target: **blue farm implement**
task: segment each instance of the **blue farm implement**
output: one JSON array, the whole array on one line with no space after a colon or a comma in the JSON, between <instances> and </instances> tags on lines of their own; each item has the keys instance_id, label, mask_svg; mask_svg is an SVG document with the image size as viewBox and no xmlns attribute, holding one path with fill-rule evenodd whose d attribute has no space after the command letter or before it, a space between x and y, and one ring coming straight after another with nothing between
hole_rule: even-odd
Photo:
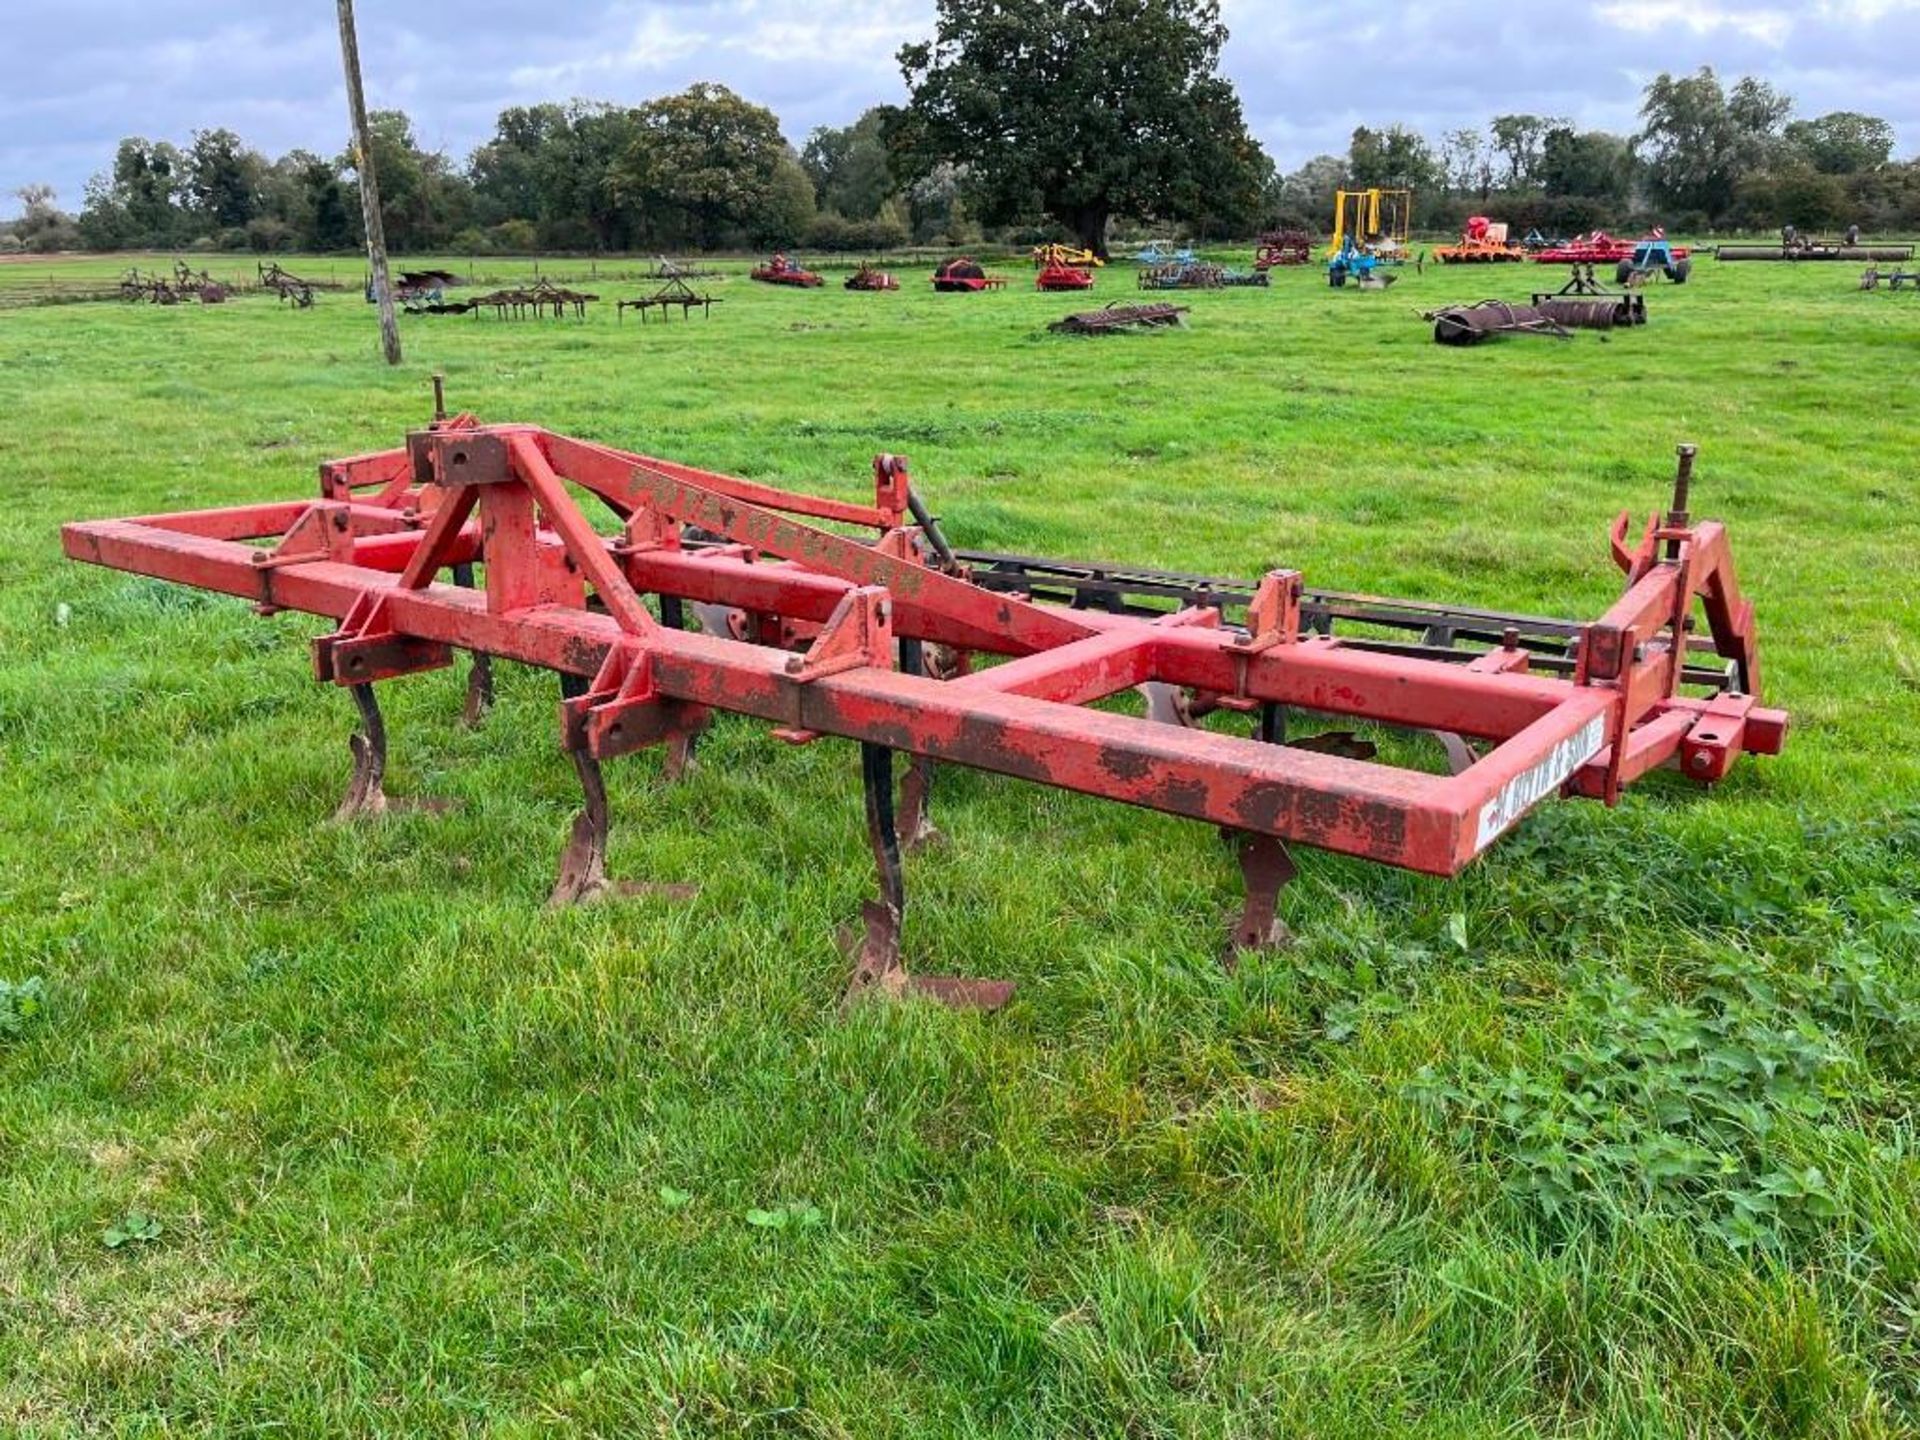
<instances>
[{"instance_id":1,"label":"blue farm implement","mask_svg":"<svg viewBox=\"0 0 1920 1440\"><path fill-rule=\"evenodd\" d=\"M1639 240L1627 257L1618 261L1615 272L1616 282L1624 285L1644 280L1656 274L1664 274L1673 284L1685 284L1691 271L1691 259L1684 249L1677 250L1663 235L1655 234Z\"/></svg>"}]
</instances>

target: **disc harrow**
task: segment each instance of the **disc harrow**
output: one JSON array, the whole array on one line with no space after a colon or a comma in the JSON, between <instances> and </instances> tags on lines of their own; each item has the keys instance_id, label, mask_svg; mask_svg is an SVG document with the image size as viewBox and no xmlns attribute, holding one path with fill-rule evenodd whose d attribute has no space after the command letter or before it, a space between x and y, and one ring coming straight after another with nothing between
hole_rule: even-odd
<instances>
[{"instance_id":1,"label":"disc harrow","mask_svg":"<svg viewBox=\"0 0 1920 1440\"><path fill-rule=\"evenodd\" d=\"M628 892L607 874L606 760L654 747L678 777L720 711L747 718L792 745L839 738L856 744L878 892L862 909L849 989L995 1007L1012 991L1005 981L917 975L904 963L905 849L928 833L935 766L955 764L1203 821L1231 839L1245 893L1224 960L1285 943L1279 904L1301 845L1434 875L1457 875L1541 802L1558 793L1615 801L1630 782L1662 764L1710 784L1744 753L1778 753L1788 716L1762 706L1754 611L1737 586L1725 527L1688 513L1693 451L1683 446L1672 506L1636 532L1624 513L1612 524L1611 551L1627 576L1623 598L1590 623L1309 591L1293 569L1246 581L954 550L894 454L876 457L871 504L816 497L517 424L488 425L463 415L437 418L396 448L323 464L317 498L67 524L62 544L72 559L240 597L268 616L288 609L331 618L336 628L312 642L316 679L350 691L360 719L342 820L358 823L404 803L384 790L388 740L378 687L475 655L467 714L485 709L480 661L509 660L559 674L559 740L583 787L550 900L561 905ZM1434 735L1445 763L1430 770L1389 766L1346 732L1300 733L1315 716ZM1145 715L1093 707L1132 689L1145 694ZM611 513L619 533L600 533L582 504ZM896 753L910 757L896 797ZM642 890L684 899L684 886Z\"/></svg>"}]
</instances>

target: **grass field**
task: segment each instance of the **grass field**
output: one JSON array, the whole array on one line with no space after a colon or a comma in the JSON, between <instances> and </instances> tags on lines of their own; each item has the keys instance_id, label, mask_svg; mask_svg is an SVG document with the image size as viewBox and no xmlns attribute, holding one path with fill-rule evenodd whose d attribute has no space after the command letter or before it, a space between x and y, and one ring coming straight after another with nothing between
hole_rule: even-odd
<instances>
[{"instance_id":1,"label":"grass field","mask_svg":"<svg viewBox=\"0 0 1920 1440\"><path fill-rule=\"evenodd\" d=\"M300 314L255 297L216 307L47 306L0 313L0 1151L0 1435L1633 1436L1912 1434L1920 1429L1920 487L1920 295L1856 292L1854 267L1701 264L1685 289L1654 288L1644 331L1442 350L1412 312L1441 299L1523 294L1539 271L1425 272L1384 295L1329 290L1318 273L1278 273L1273 290L1194 295L1188 330L1098 342L1051 338L1043 323L1080 304L1021 288L975 297L775 291L726 278L711 319L666 325L405 318L406 366L380 365L372 313L351 290ZM846 966L832 935L872 890L852 746L785 747L745 720L722 720L689 782L665 788L649 755L611 765L616 871L702 887L696 901L541 909L577 789L556 744L552 677L503 666L501 703L479 731L458 728L458 670L388 686L395 793L457 796L457 813L335 827L353 707L311 681L305 643L323 624L62 561L59 521L312 494L316 461L390 445L427 417L433 369L457 406L832 495L869 495L872 453L904 451L956 542L1244 574L1290 564L1315 584L1593 617L1619 592L1604 534L1615 511L1664 503L1676 440L1702 446L1695 512L1725 519L1760 622L1769 701L1794 712L1789 748L1707 792L1655 775L1617 808L1553 804L1451 884L1306 851L1284 905L1297 947L1224 977L1215 961L1239 874L1203 827L976 774L943 773L937 809L948 843L908 863L910 962L1020 982L1014 1006L988 1019L917 1005L837 1008ZM0 266L3 284L119 271L107 260ZM1132 291L1125 268L1103 274L1095 302Z\"/></svg>"}]
</instances>

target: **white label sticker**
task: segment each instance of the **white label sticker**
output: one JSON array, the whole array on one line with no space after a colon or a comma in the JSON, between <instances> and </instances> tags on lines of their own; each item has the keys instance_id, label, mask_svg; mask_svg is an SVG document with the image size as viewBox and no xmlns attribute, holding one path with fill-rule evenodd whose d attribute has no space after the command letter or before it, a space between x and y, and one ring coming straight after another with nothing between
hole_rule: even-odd
<instances>
[{"instance_id":1,"label":"white label sticker","mask_svg":"<svg viewBox=\"0 0 1920 1440\"><path fill-rule=\"evenodd\" d=\"M1486 848L1536 803L1557 791L1566 780L1602 748L1606 731L1605 715L1596 715L1577 732L1558 743L1541 762L1509 781L1480 811L1475 854Z\"/></svg>"}]
</instances>

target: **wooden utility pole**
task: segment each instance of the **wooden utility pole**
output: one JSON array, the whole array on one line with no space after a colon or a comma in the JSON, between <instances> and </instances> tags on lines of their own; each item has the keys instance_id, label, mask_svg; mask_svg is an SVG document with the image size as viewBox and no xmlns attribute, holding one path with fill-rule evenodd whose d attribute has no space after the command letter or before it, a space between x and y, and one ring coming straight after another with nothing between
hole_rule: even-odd
<instances>
[{"instance_id":1,"label":"wooden utility pole","mask_svg":"<svg viewBox=\"0 0 1920 1440\"><path fill-rule=\"evenodd\" d=\"M385 357L390 366L401 364L402 355L389 277L380 201L363 90L352 0L337 0L342 57L363 212L364 228Z\"/></svg>"}]
</instances>

